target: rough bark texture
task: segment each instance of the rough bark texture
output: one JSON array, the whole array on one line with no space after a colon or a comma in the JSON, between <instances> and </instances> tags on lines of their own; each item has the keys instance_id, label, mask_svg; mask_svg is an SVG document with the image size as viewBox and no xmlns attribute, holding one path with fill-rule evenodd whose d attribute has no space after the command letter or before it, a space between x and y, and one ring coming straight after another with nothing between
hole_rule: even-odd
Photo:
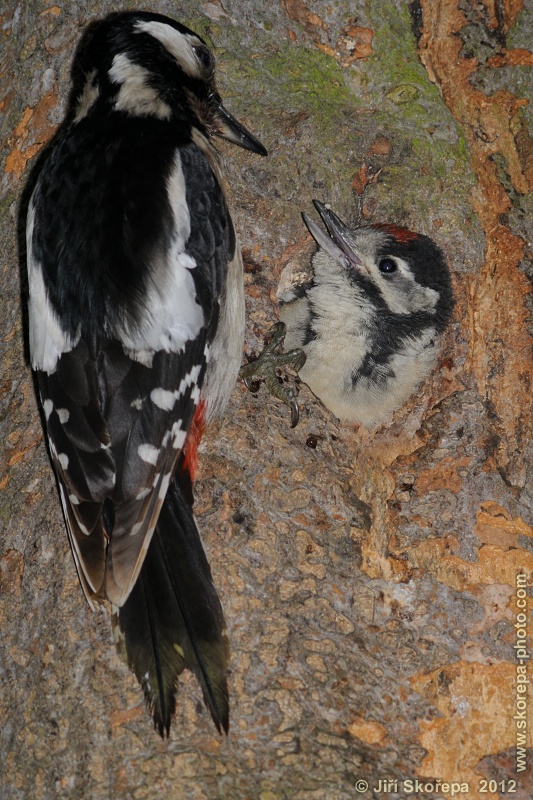
<instances>
[{"instance_id":1,"label":"rough bark texture","mask_svg":"<svg viewBox=\"0 0 533 800\"><path fill-rule=\"evenodd\" d=\"M2 140L1 225L2 261L0 522L0 781L2 798L188 798L346 800L358 797L450 797L436 782L460 782L464 798L505 797L500 781L516 780L515 798L531 796L533 750L526 771L516 773L517 574L533 584L531 273L533 150L531 127L533 5L530 0L382 0L339 0L152 2L151 9L176 16L212 42L218 59L220 90L228 105L271 150L266 161L221 144L232 204L246 260L247 354L257 352L276 314L275 288L284 264L310 247L299 213L310 209L313 196L330 204L342 217L355 219L359 203L366 218L408 225L435 238L452 265L458 305L438 371L390 426L372 434L341 425L302 387L302 422L291 431L287 410L261 390L254 396L238 385L226 417L202 444L196 511L228 621L232 650L230 737L217 737L191 675L181 679L177 715L170 739L163 743L152 730L136 681L115 655L108 613L91 614L83 598L70 554L25 357L17 247L17 215L21 193L34 157L59 124L67 97L70 57L86 22L117 7L107 2L57 5L27 0L0 15ZM411 792L405 781L418 779L434 787ZM532 692L527 743L533 748ZM495 791L483 793L486 779L498 781Z\"/></svg>"}]
</instances>

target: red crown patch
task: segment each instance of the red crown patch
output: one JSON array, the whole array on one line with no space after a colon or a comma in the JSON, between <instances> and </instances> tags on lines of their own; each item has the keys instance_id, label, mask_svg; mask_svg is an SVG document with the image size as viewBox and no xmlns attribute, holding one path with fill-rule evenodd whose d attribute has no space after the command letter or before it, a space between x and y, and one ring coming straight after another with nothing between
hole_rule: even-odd
<instances>
[{"instance_id":1,"label":"red crown patch","mask_svg":"<svg viewBox=\"0 0 533 800\"><path fill-rule=\"evenodd\" d=\"M411 231L409 229L391 224L376 224L374 227L384 231L393 237L397 241L405 244L413 241L419 238L419 234Z\"/></svg>"}]
</instances>

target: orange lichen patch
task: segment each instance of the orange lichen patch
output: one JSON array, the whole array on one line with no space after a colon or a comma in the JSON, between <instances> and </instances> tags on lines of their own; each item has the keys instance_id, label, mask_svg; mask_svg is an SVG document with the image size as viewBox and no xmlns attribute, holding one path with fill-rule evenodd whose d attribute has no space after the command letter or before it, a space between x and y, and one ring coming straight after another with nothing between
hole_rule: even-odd
<instances>
[{"instance_id":1,"label":"orange lichen patch","mask_svg":"<svg viewBox=\"0 0 533 800\"><path fill-rule=\"evenodd\" d=\"M381 169L373 170L365 164L363 164L358 172L354 173L352 177L352 185L354 190L359 197L362 197L368 185L372 183L376 183L381 172Z\"/></svg>"},{"instance_id":2,"label":"orange lichen patch","mask_svg":"<svg viewBox=\"0 0 533 800\"><path fill-rule=\"evenodd\" d=\"M404 552L411 567L422 569L432 574L443 584L458 591L473 591L476 586L486 584L506 584L514 587L517 574L522 571L532 578L533 574L533 554L521 549L504 550L500 547L487 544L480 548L477 561L473 562L467 561L454 554L451 547L449 537L441 538L425 539ZM453 547L454 537L450 538Z\"/></svg>"},{"instance_id":3,"label":"orange lichen patch","mask_svg":"<svg viewBox=\"0 0 533 800\"><path fill-rule=\"evenodd\" d=\"M56 106L58 102L57 96L52 89L37 104L34 109L27 107L24 112L21 120L8 138L8 145L12 148L6 160L4 173L12 173L20 180L22 174L29 159L33 157L53 134L55 127L49 120L49 114Z\"/></svg>"},{"instance_id":4,"label":"orange lichen patch","mask_svg":"<svg viewBox=\"0 0 533 800\"><path fill-rule=\"evenodd\" d=\"M6 112L15 96L14 91L9 91L0 101L0 112Z\"/></svg>"},{"instance_id":5,"label":"orange lichen patch","mask_svg":"<svg viewBox=\"0 0 533 800\"><path fill-rule=\"evenodd\" d=\"M528 127L523 118L522 114L516 116L513 122L513 130L518 157L528 184L528 186L533 186L533 141L530 136Z\"/></svg>"},{"instance_id":6,"label":"orange lichen patch","mask_svg":"<svg viewBox=\"0 0 533 800\"><path fill-rule=\"evenodd\" d=\"M372 157L373 156L387 157L390 155L392 148L392 142L390 138L378 133L372 142L368 150L368 155Z\"/></svg>"},{"instance_id":7,"label":"orange lichen patch","mask_svg":"<svg viewBox=\"0 0 533 800\"><path fill-rule=\"evenodd\" d=\"M528 104L527 100L519 98L504 90L497 91L489 98L481 92L473 89L471 100L477 104L475 122L470 132L476 143L475 155L484 159L499 152L504 155L508 161L507 167L515 189L519 192L525 194L532 188L528 183L523 173L516 149L515 134L517 125L520 121L523 110ZM499 182L496 172L492 169L486 185L494 191L502 202L507 205L510 201L505 191ZM493 213L488 219L494 223L497 219L493 209L487 209Z\"/></svg>"},{"instance_id":8,"label":"orange lichen patch","mask_svg":"<svg viewBox=\"0 0 533 800\"><path fill-rule=\"evenodd\" d=\"M50 15L58 17L62 12L62 9L57 6L53 6L46 9L39 14L39 18Z\"/></svg>"},{"instance_id":9,"label":"orange lichen patch","mask_svg":"<svg viewBox=\"0 0 533 800\"><path fill-rule=\"evenodd\" d=\"M356 60L368 58L372 53L372 45L374 34L373 30L350 24L341 31L341 36L337 42L336 46L340 54L340 63L344 66L349 66Z\"/></svg>"},{"instance_id":10,"label":"orange lichen patch","mask_svg":"<svg viewBox=\"0 0 533 800\"><path fill-rule=\"evenodd\" d=\"M369 744L384 744L387 737L387 729L382 725L374 721L368 720L361 717L356 717L347 730L351 736Z\"/></svg>"},{"instance_id":11,"label":"orange lichen patch","mask_svg":"<svg viewBox=\"0 0 533 800\"><path fill-rule=\"evenodd\" d=\"M477 792L480 776L476 771L476 766L484 756L501 752L516 745L516 728L512 721L516 676L516 664L507 663L490 665L460 661L429 673L414 675L410 680L411 688L422 695L437 708L441 715L430 720L420 720L420 744L429 751L417 771L418 776L439 778L448 781L470 781L469 797L477 800L485 796Z\"/></svg>"},{"instance_id":12,"label":"orange lichen patch","mask_svg":"<svg viewBox=\"0 0 533 800\"><path fill-rule=\"evenodd\" d=\"M371 537L367 537L362 540L360 544L361 550L361 559L360 570L372 579L376 578L393 581L396 583L406 582L412 578L414 569L413 565L404 552L400 553L389 552L387 556L380 554L377 550ZM388 550L393 550L391 545Z\"/></svg>"},{"instance_id":13,"label":"orange lichen patch","mask_svg":"<svg viewBox=\"0 0 533 800\"><path fill-rule=\"evenodd\" d=\"M472 167L478 178L478 186L473 195L473 206L482 224L486 237L485 263L469 297L471 346L470 367L477 381L480 393L490 404L495 413L499 443L496 455L498 466L513 485L524 486L526 471L524 442L533 435L533 420L530 410L531 385L533 381L533 359L531 353L531 340L525 325L527 318L526 297L530 288L526 277L518 268L523 255L524 242L510 231L504 218L511 208L511 200L503 185L494 156L504 157L509 177L516 192L526 194L533 186L533 145L521 118L526 101L506 91L497 91L489 96L474 87L472 79L478 65L475 59L461 57L462 41L457 34L468 23L456 0L422 0L424 28L420 43L420 55L431 79L439 88L447 105L463 129L471 149ZM503 4L487 3L491 25L506 31L513 22L522 6L521 0L509 0Z\"/></svg>"},{"instance_id":14,"label":"orange lichen patch","mask_svg":"<svg viewBox=\"0 0 533 800\"><path fill-rule=\"evenodd\" d=\"M110 712L110 723L112 729L123 725L145 716L146 712L142 704L129 709L123 709Z\"/></svg>"},{"instance_id":15,"label":"orange lichen patch","mask_svg":"<svg viewBox=\"0 0 533 800\"><path fill-rule=\"evenodd\" d=\"M16 550L12 549L7 551L0 560L0 594L11 594L20 589L24 567L23 554Z\"/></svg>"},{"instance_id":16,"label":"orange lichen patch","mask_svg":"<svg viewBox=\"0 0 533 800\"><path fill-rule=\"evenodd\" d=\"M465 469L469 464L471 460L468 456L456 459L452 457L445 457L434 467L420 473L416 478L415 488L418 494L424 494L429 491L446 489L456 494L460 491L463 483L463 479L460 475L460 471Z\"/></svg>"},{"instance_id":17,"label":"orange lichen patch","mask_svg":"<svg viewBox=\"0 0 533 800\"><path fill-rule=\"evenodd\" d=\"M455 535L425 538L408 547L394 534L387 542L387 555L378 553L370 536L361 543L362 570L371 577L380 577L397 582L409 580L418 569L431 574L441 583L457 591L469 591L474 593L486 586L495 585L515 587L516 575L522 571L533 580L533 554L519 547L518 535L532 536L533 530L520 517L514 518L497 504L489 501L483 504L478 514L475 531L482 543L476 561L469 561L459 557L459 541Z\"/></svg>"},{"instance_id":18,"label":"orange lichen patch","mask_svg":"<svg viewBox=\"0 0 533 800\"><path fill-rule=\"evenodd\" d=\"M517 49L508 50L503 53L490 58L487 62L487 66L495 68L513 66L522 66L533 67L533 53L529 50L517 48Z\"/></svg>"},{"instance_id":19,"label":"orange lichen patch","mask_svg":"<svg viewBox=\"0 0 533 800\"><path fill-rule=\"evenodd\" d=\"M23 447L23 448L13 455L11 457L7 463L11 468L15 464L22 460L27 453L39 442L39 439L34 440L36 441L30 443L27 447Z\"/></svg>"},{"instance_id":20,"label":"orange lichen patch","mask_svg":"<svg viewBox=\"0 0 533 800\"><path fill-rule=\"evenodd\" d=\"M283 267L295 258L309 259L309 251L316 247L314 241L309 233L305 233L293 243L289 244L284 250L279 260Z\"/></svg>"},{"instance_id":21,"label":"orange lichen patch","mask_svg":"<svg viewBox=\"0 0 533 800\"><path fill-rule=\"evenodd\" d=\"M310 11L302 0L283 0L282 4L288 18L302 25L308 32L312 33L316 28L327 29L327 24L316 14Z\"/></svg>"},{"instance_id":22,"label":"orange lichen patch","mask_svg":"<svg viewBox=\"0 0 533 800\"><path fill-rule=\"evenodd\" d=\"M474 530L480 541L484 544L493 544L505 550L518 547L518 536L523 535L533 539L533 529L520 517L513 518L507 510L494 501L483 502L477 515L476 524Z\"/></svg>"},{"instance_id":23,"label":"orange lichen patch","mask_svg":"<svg viewBox=\"0 0 533 800\"><path fill-rule=\"evenodd\" d=\"M12 26L14 11L10 11L0 15L0 37L4 37L6 38L11 35L12 31Z\"/></svg>"},{"instance_id":24,"label":"orange lichen patch","mask_svg":"<svg viewBox=\"0 0 533 800\"><path fill-rule=\"evenodd\" d=\"M487 28L494 30L499 28L504 32L508 31L514 24L519 14L523 10L524 0L496 0L482 0L487 14Z\"/></svg>"},{"instance_id":25,"label":"orange lichen patch","mask_svg":"<svg viewBox=\"0 0 533 800\"><path fill-rule=\"evenodd\" d=\"M15 148L8 156L6 160L5 171L7 173L11 172L16 174L19 179L23 171L27 161L34 153L27 155L28 150L25 151L25 159L22 155L22 145L27 138L29 134L27 126L33 115L33 110L27 107L24 112L22 119L13 132L12 136L16 141Z\"/></svg>"},{"instance_id":26,"label":"orange lichen patch","mask_svg":"<svg viewBox=\"0 0 533 800\"><path fill-rule=\"evenodd\" d=\"M492 658L485 645L483 633L490 630L499 620L509 620L514 626L517 611L516 602L516 586L510 586L506 584L487 584L479 585L471 590L472 594L483 608L484 616L478 621L470 626L470 639L464 643L461 649L461 656L464 660L473 661L479 661L483 663L493 663L500 659ZM509 641L509 636L513 637L512 633L506 635L506 640ZM478 658L472 657L477 652Z\"/></svg>"},{"instance_id":27,"label":"orange lichen patch","mask_svg":"<svg viewBox=\"0 0 533 800\"><path fill-rule=\"evenodd\" d=\"M262 292L261 288L253 284L251 284L247 286L246 285L245 290L246 294L248 297L256 299L262 297Z\"/></svg>"},{"instance_id":28,"label":"orange lichen patch","mask_svg":"<svg viewBox=\"0 0 533 800\"><path fill-rule=\"evenodd\" d=\"M27 437L23 437L23 441L15 453L8 459L8 466L10 467L21 461L27 453L35 447L42 439L42 434L38 433L35 437L35 431L32 431L33 436ZM29 441L25 440L29 437Z\"/></svg>"},{"instance_id":29,"label":"orange lichen patch","mask_svg":"<svg viewBox=\"0 0 533 800\"><path fill-rule=\"evenodd\" d=\"M470 324L471 346L470 364L481 394L491 402L497 414L501 435L496 454L498 463L515 485L524 485L526 478L526 467L523 455L525 438L529 437L532 424L530 409L530 393L533 380L533 365L529 351L527 328L528 311L525 302L529 289L526 276L517 269L523 255L524 243L501 225L496 225L488 233L485 265L482 270L477 285L472 288L470 311ZM487 217L480 205L474 203L475 211ZM488 195L495 198L495 192Z\"/></svg>"},{"instance_id":30,"label":"orange lichen patch","mask_svg":"<svg viewBox=\"0 0 533 800\"><path fill-rule=\"evenodd\" d=\"M343 66L348 68L355 60L368 58L372 53L372 45L374 33L371 29L361 27L351 23L342 29L339 39L334 46L323 42L321 35L329 30L328 24L319 16L308 8L302 0L282 0L282 5L288 18L302 26L315 43L319 50L336 59ZM294 33L290 31L291 39L295 38Z\"/></svg>"},{"instance_id":31,"label":"orange lichen patch","mask_svg":"<svg viewBox=\"0 0 533 800\"><path fill-rule=\"evenodd\" d=\"M315 43L318 49L322 52L331 57L338 59L338 53L331 45L323 43L317 38L315 38Z\"/></svg>"}]
</instances>

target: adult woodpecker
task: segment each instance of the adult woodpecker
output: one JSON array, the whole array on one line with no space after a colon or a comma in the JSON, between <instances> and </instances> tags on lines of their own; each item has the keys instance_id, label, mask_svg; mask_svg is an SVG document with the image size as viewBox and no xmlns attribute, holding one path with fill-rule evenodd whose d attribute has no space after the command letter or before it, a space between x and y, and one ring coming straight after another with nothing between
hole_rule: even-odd
<instances>
[{"instance_id":1,"label":"adult woodpecker","mask_svg":"<svg viewBox=\"0 0 533 800\"><path fill-rule=\"evenodd\" d=\"M116 639L143 688L159 734L168 735L175 702L177 676L186 667L196 674L217 729L229 730L227 681L228 647L223 614L191 508L197 446L205 424L224 409L238 374L244 335L244 299L241 255L225 198L213 136L220 136L263 156L267 150L224 107L215 85L213 54L197 34L168 17L143 11L114 14L87 27L72 64L73 89L66 118L41 161L27 216L30 351L67 528L81 584L91 607L107 598L114 605Z\"/></svg>"}]
</instances>

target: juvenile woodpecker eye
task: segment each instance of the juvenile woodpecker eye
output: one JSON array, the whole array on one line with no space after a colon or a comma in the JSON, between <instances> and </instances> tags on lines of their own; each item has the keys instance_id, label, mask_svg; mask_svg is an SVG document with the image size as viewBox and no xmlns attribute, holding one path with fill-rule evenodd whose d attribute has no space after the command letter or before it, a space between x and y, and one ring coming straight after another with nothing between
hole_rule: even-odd
<instances>
[{"instance_id":1,"label":"juvenile woodpecker eye","mask_svg":"<svg viewBox=\"0 0 533 800\"><path fill-rule=\"evenodd\" d=\"M396 263L393 259L389 258L384 258L379 262L378 267L381 273L386 274L392 274L397 271L398 268Z\"/></svg>"},{"instance_id":2,"label":"juvenile woodpecker eye","mask_svg":"<svg viewBox=\"0 0 533 800\"><path fill-rule=\"evenodd\" d=\"M204 47L198 46L193 48L196 55L204 67L208 70L214 70L214 59L210 51Z\"/></svg>"}]
</instances>

